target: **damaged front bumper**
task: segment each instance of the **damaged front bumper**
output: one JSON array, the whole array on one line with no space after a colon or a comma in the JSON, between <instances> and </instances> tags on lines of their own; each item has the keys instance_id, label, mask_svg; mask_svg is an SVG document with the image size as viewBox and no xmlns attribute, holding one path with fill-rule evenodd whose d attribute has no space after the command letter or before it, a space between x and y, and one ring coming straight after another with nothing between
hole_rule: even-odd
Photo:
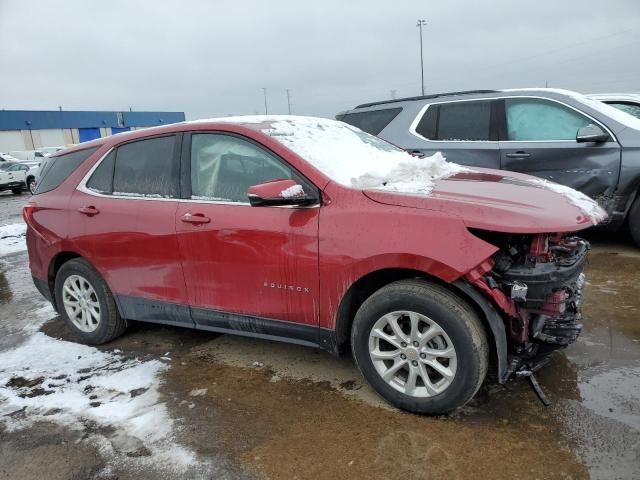
<instances>
[{"instance_id":1,"label":"damaged front bumper","mask_svg":"<svg viewBox=\"0 0 640 480\"><path fill-rule=\"evenodd\" d=\"M500 369L499 378L501 384L513 376L529 376L534 384L532 375L546 360L549 353L575 342L582 330L581 308L585 278L583 271L590 245L583 239L558 235L541 234L532 236L510 236L486 239L500 247L499 251L465 276L466 281L482 292L501 312L507 340L507 360Z\"/></svg>"}]
</instances>

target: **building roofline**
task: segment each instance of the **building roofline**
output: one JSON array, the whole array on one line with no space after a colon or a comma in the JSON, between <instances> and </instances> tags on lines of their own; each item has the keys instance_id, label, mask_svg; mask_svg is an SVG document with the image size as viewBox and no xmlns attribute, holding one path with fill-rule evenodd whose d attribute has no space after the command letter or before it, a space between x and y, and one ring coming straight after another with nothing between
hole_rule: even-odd
<instances>
[{"instance_id":1,"label":"building roofline","mask_svg":"<svg viewBox=\"0 0 640 480\"><path fill-rule=\"evenodd\" d=\"M145 127L169 124L184 121L185 117L184 112L103 111L79 111L55 110L51 111L33 110L0 110L0 131L7 130L28 130L51 129L84 128L131 127Z\"/></svg>"}]
</instances>

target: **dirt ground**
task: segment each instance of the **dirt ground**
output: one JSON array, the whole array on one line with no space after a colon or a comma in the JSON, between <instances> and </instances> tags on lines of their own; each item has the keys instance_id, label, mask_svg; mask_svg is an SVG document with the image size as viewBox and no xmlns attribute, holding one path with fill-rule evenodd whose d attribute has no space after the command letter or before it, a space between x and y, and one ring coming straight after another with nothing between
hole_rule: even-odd
<instances>
[{"instance_id":1,"label":"dirt ground","mask_svg":"<svg viewBox=\"0 0 640 480\"><path fill-rule=\"evenodd\" d=\"M161 396L176 424L175 440L202 461L197 468L176 472L133 457L124 462L106 455L102 444L110 435L108 427L87 422L75 427L54 422L37 422L23 429L6 430L0 418L0 479L150 479L191 478L308 479L373 478L406 479L464 478L523 479L640 478L640 253L624 235L589 233L593 248L587 269L584 330L578 342L557 354L537 377L553 404L544 408L525 381L513 381L502 387L489 378L475 399L456 414L438 418L422 417L398 411L385 404L365 383L349 357L337 359L319 350L271 342L153 325L136 324L121 338L100 348L146 359L163 358L170 352L170 365L162 377ZM13 348L25 334L15 334L15 325L29 322L29 315L41 302L29 276L26 252L0 258L0 351ZM0 225L19 221L19 209L26 197L0 197ZM74 340L56 317L41 328L50 337Z\"/></svg>"}]
</instances>

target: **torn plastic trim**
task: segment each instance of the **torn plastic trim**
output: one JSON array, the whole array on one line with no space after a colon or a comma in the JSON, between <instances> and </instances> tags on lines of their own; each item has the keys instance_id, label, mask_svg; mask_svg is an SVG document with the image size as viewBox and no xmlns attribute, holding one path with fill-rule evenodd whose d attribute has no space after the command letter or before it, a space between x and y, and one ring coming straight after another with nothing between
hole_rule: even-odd
<instances>
[{"instance_id":1,"label":"torn plastic trim","mask_svg":"<svg viewBox=\"0 0 640 480\"><path fill-rule=\"evenodd\" d=\"M502 384L506 382L512 372L509 371L508 351L505 325L502 317L491 302L487 299L475 288L467 281L459 279L451 284L473 301L477 307L481 310L491 331L494 341L496 354L498 365L498 381Z\"/></svg>"}]
</instances>

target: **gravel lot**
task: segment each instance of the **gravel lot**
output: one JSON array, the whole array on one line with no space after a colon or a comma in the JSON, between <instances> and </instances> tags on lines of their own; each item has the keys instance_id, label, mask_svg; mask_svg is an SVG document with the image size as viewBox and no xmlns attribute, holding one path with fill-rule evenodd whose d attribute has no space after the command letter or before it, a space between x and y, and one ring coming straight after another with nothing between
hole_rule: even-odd
<instances>
[{"instance_id":1,"label":"gravel lot","mask_svg":"<svg viewBox=\"0 0 640 480\"><path fill-rule=\"evenodd\" d=\"M37 407L10 410L15 401L50 402L65 388L53 385L15 387L17 379L0 386L0 479L76 479L269 478L275 479L398 478L468 478L482 472L482 478L640 478L640 254L624 235L590 233L593 249L589 262L583 335L576 344L558 353L537 377L553 404L544 408L524 381L511 382L505 387L487 381L471 404L450 417L430 418L403 413L386 406L366 385L348 356L340 359L309 348L137 323L125 336L99 349L81 350L82 362L95 357L110 368L95 365L82 369L71 361L63 375L103 405L65 417L67 404L34 413ZM72 337L32 285L25 251L0 257L0 360L5 362L18 350L42 340L45 351L26 363L45 368L58 354L75 352ZM20 207L29 197L0 194L0 226L21 222ZM108 405L119 405L114 417L134 404L141 408L133 417L111 422L109 415L98 415ZM143 389L126 390L121 384L137 379L133 372L146 368L152 372ZM152 432L141 432L136 419L147 415L163 421L152 424ZM12 392L31 392L42 387L43 394L10 400ZM20 381L32 380L25 366ZM102 374L104 370L112 370L113 378Z\"/></svg>"}]
</instances>

